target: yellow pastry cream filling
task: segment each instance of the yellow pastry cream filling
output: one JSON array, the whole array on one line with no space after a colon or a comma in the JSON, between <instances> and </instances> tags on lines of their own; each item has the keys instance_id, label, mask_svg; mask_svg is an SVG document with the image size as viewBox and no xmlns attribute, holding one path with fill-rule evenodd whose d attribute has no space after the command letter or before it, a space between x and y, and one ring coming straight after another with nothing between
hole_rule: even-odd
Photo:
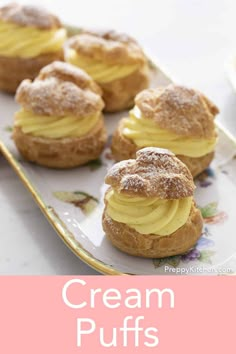
<instances>
[{"instance_id":1,"label":"yellow pastry cream filling","mask_svg":"<svg viewBox=\"0 0 236 354\"><path fill-rule=\"evenodd\" d=\"M100 111L99 113L89 117L80 118L72 116L56 117L58 116L47 116L37 115L31 112L22 109L15 114L15 126L20 127L23 133L31 135L37 137L56 139L70 137L80 137L85 135L93 129L96 125L100 118Z\"/></svg>"},{"instance_id":2,"label":"yellow pastry cream filling","mask_svg":"<svg viewBox=\"0 0 236 354\"><path fill-rule=\"evenodd\" d=\"M75 50L70 48L67 52L66 57L66 61L85 70L95 81L102 84L126 77L127 76L134 72L139 68L140 64L126 65L109 65L100 61L95 60L78 54Z\"/></svg>"},{"instance_id":3,"label":"yellow pastry cream filling","mask_svg":"<svg viewBox=\"0 0 236 354\"><path fill-rule=\"evenodd\" d=\"M149 147L149 146L169 149L170 150L177 155L183 155L195 158L203 156L213 151L215 147L217 139L216 135L210 139L194 138L177 135L174 133L164 129L159 128L157 124L153 121L142 116L141 112L136 105L130 112L129 118L125 119L122 132L125 137L131 140L139 147Z\"/></svg>"},{"instance_id":4,"label":"yellow pastry cream filling","mask_svg":"<svg viewBox=\"0 0 236 354\"><path fill-rule=\"evenodd\" d=\"M162 236L166 236L171 234L184 225L189 217L193 198L189 197L181 199L171 200L160 199L153 197L146 198L144 197L132 197L124 195L113 190L111 190L106 194L107 206L106 213L115 221L126 224L141 234L154 234Z\"/></svg>"},{"instance_id":5,"label":"yellow pastry cream filling","mask_svg":"<svg viewBox=\"0 0 236 354\"><path fill-rule=\"evenodd\" d=\"M8 22L0 21L0 55L8 57L33 58L42 54L58 52L62 47L66 38L66 30L62 28L61 29L51 30L39 29L32 27L22 26L12 23Z\"/></svg>"}]
</instances>

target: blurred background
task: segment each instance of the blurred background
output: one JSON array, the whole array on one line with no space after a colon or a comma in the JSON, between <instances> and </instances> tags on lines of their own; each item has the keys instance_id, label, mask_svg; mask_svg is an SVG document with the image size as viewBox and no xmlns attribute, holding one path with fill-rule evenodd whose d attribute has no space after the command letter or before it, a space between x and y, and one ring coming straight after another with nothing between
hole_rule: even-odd
<instances>
[{"instance_id":1,"label":"blurred background","mask_svg":"<svg viewBox=\"0 0 236 354\"><path fill-rule=\"evenodd\" d=\"M64 23L80 27L97 28L112 28L133 35L153 57L161 67L165 69L174 80L194 88L201 90L213 100L219 107L221 112L218 118L231 133L236 137L236 96L227 79L225 72L225 63L236 51L236 25L235 21L236 11L236 0L230 0L140 0L40 0L24 1L18 0L19 3L25 3L38 4L47 8L58 15ZM9 192L4 195L0 195L0 206L5 205L3 213L3 222L8 232L2 236L0 251L0 274L97 274L81 262L64 246L40 212L11 169L1 156L0 161L0 176L2 188ZM19 238L12 246L8 238L15 238L15 232L19 232ZM20 217L22 213L27 215L25 221ZM10 1L0 1L1 6Z\"/></svg>"},{"instance_id":2,"label":"blurred background","mask_svg":"<svg viewBox=\"0 0 236 354\"><path fill-rule=\"evenodd\" d=\"M236 134L236 124L230 119L236 114L236 100L225 76L224 64L227 59L236 49L236 26L235 22L236 10L236 0L230 0L161 0L88 0L84 1L78 0L33 0L23 1L19 0L18 3L27 3L38 4L47 8L59 15L63 22L81 27L98 28L112 28L132 34L157 60L175 79L195 88L202 90L218 103L224 115L224 121L230 130ZM0 1L1 5L10 1Z\"/></svg>"}]
</instances>

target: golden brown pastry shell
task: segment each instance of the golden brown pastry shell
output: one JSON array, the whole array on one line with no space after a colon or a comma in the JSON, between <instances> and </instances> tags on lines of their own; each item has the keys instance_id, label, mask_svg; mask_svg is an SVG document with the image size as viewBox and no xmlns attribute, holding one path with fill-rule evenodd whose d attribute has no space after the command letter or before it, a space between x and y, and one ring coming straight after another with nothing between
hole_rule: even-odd
<instances>
[{"instance_id":1,"label":"golden brown pastry shell","mask_svg":"<svg viewBox=\"0 0 236 354\"><path fill-rule=\"evenodd\" d=\"M82 30L80 33L70 38L67 43L69 47L73 48L76 52L81 54L86 58L101 62L108 65L132 65L136 64L141 65L146 62L146 58L144 53L142 49L136 40L128 35L124 33L120 33L116 31L112 30L105 31L101 30L97 31L86 30Z\"/></svg>"},{"instance_id":2,"label":"golden brown pastry shell","mask_svg":"<svg viewBox=\"0 0 236 354\"><path fill-rule=\"evenodd\" d=\"M83 32L69 39L65 47L65 51L72 47L76 52L89 60L93 59L108 65L137 65L138 69L129 75L123 78L117 79L107 83L101 83L97 82L103 91L103 99L105 102L105 112L116 112L130 108L134 103L134 99L137 94L149 86L149 72L148 61L142 49L136 41L128 35L115 32L116 31L101 31L97 32L89 31L83 31Z\"/></svg>"},{"instance_id":3,"label":"golden brown pastry shell","mask_svg":"<svg viewBox=\"0 0 236 354\"><path fill-rule=\"evenodd\" d=\"M130 255L148 258L162 258L185 253L194 246L200 237L202 232L203 222L202 217L200 212L193 203L189 217L186 223L180 228L170 235L166 236L160 236L152 234L148 235L141 234L127 225L119 222L117 222L110 218L106 212L106 206L103 215L103 228L108 238L116 248Z\"/></svg>"},{"instance_id":4,"label":"golden brown pastry shell","mask_svg":"<svg viewBox=\"0 0 236 354\"><path fill-rule=\"evenodd\" d=\"M111 148L113 157L116 161L120 161L135 158L136 152L142 148L137 147L134 142L126 138L122 133L124 120L121 120L116 130L113 135ZM214 151L201 157L194 158L186 156L180 155L176 155L189 169L193 177L195 177L205 170L210 164L214 157Z\"/></svg>"},{"instance_id":5,"label":"golden brown pastry shell","mask_svg":"<svg viewBox=\"0 0 236 354\"><path fill-rule=\"evenodd\" d=\"M62 117L68 115L68 114L78 118L88 117L96 114L102 111L104 103L101 97L101 90L88 74L81 69L65 62L56 61L44 67L34 81L27 79L22 81L16 92L16 101L27 111L33 112L37 115L54 116Z\"/></svg>"},{"instance_id":6,"label":"golden brown pastry shell","mask_svg":"<svg viewBox=\"0 0 236 354\"><path fill-rule=\"evenodd\" d=\"M218 108L204 95L202 93L190 88L174 84L171 84L165 87L151 88L142 91L135 97L135 105L140 109L142 116L155 122L160 128L165 129L180 136L210 139L216 136L214 118L219 112Z\"/></svg>"},{"instance_id":7,"label":"golden brown pastry shell","mask_svg":"<svg viewBox=\"0 0 236 354\"><path fill-rule=\"evenodd\" d=\"M34 5L20 4L14 2L4 6L0 8L0 19L6 22L12 23L21 26L27 26L44 30L50 30L59 28L63 27L58 17L49 12L41 6Z\"/></svg>"},{"instance_id":8,"label":"golden brown pastry shell","mask_svg":"<svg viewBox=\"0 0 236 354\"><path fill-rule=\"evenodd\" d=\"M82 165L99 157L104 147L107 137L107 135L103 119L101 119L91 132L82 137L78 137L58 139L53 139L37 137L30 135L24 134L19 127L15 127L13 133L13 138L18 149L24 158L29 161L46 167L63 169L75 167Z\"/></svg>"},{"instance_id":9,"label":"golden brown pastry shell","mask_svg":"<svg viewBox=\"0 0 236 354\"><path fill-rule=\"evenodd\" d=\"M39 56L32 58L12 58L8 57L0 56L0 89L9 93L15 93L17 88L21 82L25 79L34 79L38 74L41 69L45 66L56 60L63 61L64 59L64 55L62 50L54 53L43 54Z\"/></svg>"},{"instance_id":10,"label":"golden brown pastry shell","mask_svg":"<svg viewBox=\"0 0 236 354\"><path fill-rule=\"evenodd\" d=\"M209 166L212 161L214 157L214 151L203 156L195 158L190 157L182 155L177 155L177 156L189 169L193 177L194 178L198 176L201 173Z\"/></svg>"}]
</instances>

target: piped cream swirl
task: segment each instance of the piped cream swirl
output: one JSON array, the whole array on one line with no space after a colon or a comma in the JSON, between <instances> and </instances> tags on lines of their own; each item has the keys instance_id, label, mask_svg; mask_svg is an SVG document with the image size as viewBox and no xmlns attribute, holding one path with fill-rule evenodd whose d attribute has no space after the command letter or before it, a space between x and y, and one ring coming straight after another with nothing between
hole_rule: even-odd
<instances>
[{"instance_id":1,"label":"piped cream swirl","mask_svg":"<svg viewBox=\"0 0 236 354\"><path fill-rule=\"evenodd\" d=\"M125 137L131 140L139 147L150 147L148 146L163 148L170 150L177 155L183 155L191 157L200 157L205 155L213 151L215 147L217 139L216 134L210 139L195 138L191 137L180 136L173 133L167 130L160 128L153 120L145 118L137 106L136 106L130 112L129 118L125 119L122 132Z\"/></svg>"},{"instance_id":2,"label":"piped cream swirl","mask_svg":"<svg viewBox=\"0 0 236 354\"><path fill-rule=\"evenodd\" d=\"M118 222L123 223L134 229L141 234L153 234L163 236L170 235L186 223L190 214L193 198L189 197L181 199L171 200L162 200L154 197L150 198L138 197L132 197L124 195L113 190L111 190L106 194L107 207L106 212L112 219Z\"/></svg>"},{"instance_id":3,"label":"piped cream swirl","mask_svg":"<svg viewBox=\"0 0 236 354\"><path fill-rule=\"evenodd\" d=\"M20 26L11 22L0 21L0 55L8 57L33 58L42 54L53 53L59 51L62 47L66 39L66 30L62 28L58 29L49 30L33 28L34 27Z\"/></svg>"},{"instance_id":4,"label":"piped cream swirl","mask_svg":"<svg viewBox=\"0 0 236 354\"><path fill-rule=\"evenodd\" d=\"M81 118L70 116L59 117L55 116L45 116L37 115L32 112L26 111L22 109L15 114L15 121L14 125L17 127L20 127L24 134L28 134L33 136L47 138L56 139L70 137L80 137L85 135L89 133L96 125L101 117L101 113L95 114L94 116Z\"/></svg>"},{"instance_id":5,"label":"piped cream swirl","mask_svg":"<svg viewBox=\"0 0 236 354\"><path fill-rule=\"evenodd\" d=\"M101 83L107 83L119 79L123 78L131 74L139 68L139 64L125 65L109 65L105 63L80 55L73 49L69 48L66 52L66 61L85 70L96 82Z\"/></svg>"}]
</instances>

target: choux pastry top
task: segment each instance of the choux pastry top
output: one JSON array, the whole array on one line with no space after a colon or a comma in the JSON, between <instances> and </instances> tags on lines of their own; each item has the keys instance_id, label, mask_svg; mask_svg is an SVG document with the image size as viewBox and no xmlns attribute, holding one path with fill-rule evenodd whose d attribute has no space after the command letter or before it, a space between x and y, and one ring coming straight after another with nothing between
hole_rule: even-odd
<instances>
[{"instance_id":1,"label":"choux pastry top","mask_svg":"<svg viewBox=\"0 0 236 354\"><path fill-rule=\"evenodd\" d=\"M119 34L113 31L109 31L111 32L99 33L85 32L76 36L71 39L68 51L66 53L66 60L71 63L84 69L94 80L100 84L104 84L128 76L143 66L146 62L145 56L142 50L135 40L124 34Z\"/></svg>"},{"instance_id":2,"label":"choux pastry top","mask_svg":"<svg viewBox=\"0 0 236 354\"><path fill-rule=\"evenodd\" d=\"M98 122L101 117L101 111L104 105L100 95L100 89L86 73L81 70L63 62L54 62L41 70L39 75L33 82L29 80L24 80L21 84L17 91L16 100L23 107L15 114L15 126L20 127L23 133L32 135L38 137L57 139L68 137L80 137L86 135Z\"/></svg>"},{"instance_id":3,"label":"choux pastry top","mask_svg":"<svg viewBox=\"0 0 236 354\"><path fill-rule=\"evenodd\" d=\"M168 148L177 155L182 155L195 158L203 156L213 151L215 147L217 139L217 135L214 120L215 116L218 112L218 108L202 94L197 91L182 86L174 85L170 85L166 88L148 89L143 91L136 96L134 108L130 112L129 118L124 119L122 127L122 134L127 138L133 141L137 147L156 146L162 148Z\"/></svg>"},{"instance_id":4,"label":"choux pastry top","mask_svg":"<svg viewBox=\"0 0 236 354\"><path fill-rule=\"evenodd\" d=\"M151 234L163 236L170 235L186 223L188 219L193 202L193 192L195 188L191 175L187 167L183 164L170 152L166 150L154 148L146 148L137 152L137 156L136 160L128 160L120 162L113 166L108 173L105 182L111 186L106 195L106 201L107 205L106 212L113 220L125 224L144 235Z\"/></svg>"}]
</instances>

